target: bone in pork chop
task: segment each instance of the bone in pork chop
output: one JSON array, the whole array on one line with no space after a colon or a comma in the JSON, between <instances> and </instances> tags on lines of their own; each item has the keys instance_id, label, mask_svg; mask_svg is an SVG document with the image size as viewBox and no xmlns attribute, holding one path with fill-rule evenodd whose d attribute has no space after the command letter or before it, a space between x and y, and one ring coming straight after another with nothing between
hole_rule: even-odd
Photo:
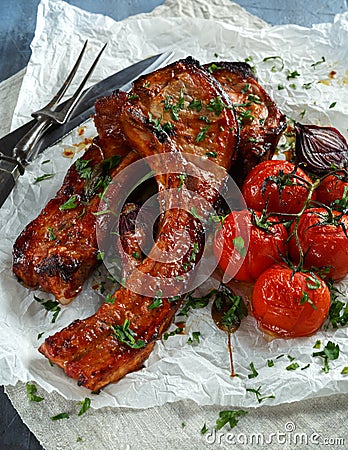
<instances>
[{"instance_id":1,"label":"bone in pork chop","mask_svg":"<svg viewBox=\"0 0 348 450\"><path fill-rule=\"evenodd\" d=\"M117 92L107 99L100 101L110 106L113 102L114 125L136 151L143 157L154 155L176 155L183 166L193 164L185 159L183 153L209 158L221 166L224 174L231 167L236 157L236 148L238 141L238 125L232 104L219 84L213 77L190 58L175 63L139 79L130 94ZM78 384L97 392L109 383L117 381L129 372L139 369L152 350L155 342L169 325L182 300L181 292L177 291L178 297L162 298L159 306L151 307L155 299L122 287L113 294L113 303L104 303L94 315L83 320L78 320L54 335L46 339L39 349L50 361L62 367L69 376L78 380ZM175 187L185 193L178 208L174 197L168 195L162 205L162 215L156 239L156 244L149 254L137 267L137 272L129 275L129 285L142 283L142 273L159 279L180 278L194 268L202 253L204 229L199 219L190 212L190 194L186 182L212 206L218 199L218 190L221 180L205 169L196 167L197 176L195 181L188 178L183 183L183 178L172 172L155 176L160 193ZM170 255L176 247L176 238L183 230L189 235L188 246L176 260L168 262L157 261L155 255L158 249ZM149 165L155 171L159 164ZM104 130L98 129L100 135Z\"/></svg>"},{"instance_id":2,"label":"bone in pork chop","mask_svg":"<svg viewBox=\"0 0 348 450\"><path fill-rule=\"evenodd\" d=\"M204 66L219 81L230 98L235 107L239 123L240 131L240 141L238 151L238 156L236 164L232 167L231 174L237 183L241 185L244 179L251 169L261 162L272 158L275 152L277 145L282 133L286 127L286 117L278 108L274 102L260 84L256 80L251 68L247 63L241 62L217 62L208 64Z\"/></svg>"}]
</instances>

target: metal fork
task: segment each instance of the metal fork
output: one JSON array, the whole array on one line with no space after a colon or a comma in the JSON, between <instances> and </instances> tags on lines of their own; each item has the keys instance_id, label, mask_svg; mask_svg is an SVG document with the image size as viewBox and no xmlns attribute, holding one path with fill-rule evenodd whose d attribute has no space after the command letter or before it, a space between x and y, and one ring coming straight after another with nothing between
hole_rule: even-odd
<instances>
[{"instance_id":1,"label":"metal fork","mask_svg":"<svg viewBox=\"0 0 348 450\"><path fill-rule=\"evenodd\" d=\"M36 145L39 140L47 129L54 123L62 124L68 121L72 113L82 97L84 87L94 70L107 44L104 45L98 54L82 81L73 95L66 103L63 107L59 107L59 103L70 85L79 67L89 41L85 41L84 45L73 68L57 93L49 102L46 106L35 112L31 115L37 120L32 127L15 146L12 157L0 154L0 160L11 162L17 164L19 172L22 176L25 170L25 166L37 156L37 152Z\"/></svg>"}]
</instances>

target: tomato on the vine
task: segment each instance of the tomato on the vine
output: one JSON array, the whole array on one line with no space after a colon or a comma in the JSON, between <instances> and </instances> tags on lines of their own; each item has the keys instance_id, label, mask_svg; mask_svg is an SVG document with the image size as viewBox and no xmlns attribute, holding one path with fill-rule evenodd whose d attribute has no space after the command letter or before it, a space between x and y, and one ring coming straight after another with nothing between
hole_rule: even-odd
<instances>
[{"instance_id":1,"label":"tomato on the vine","mask_svg":"<svg viewBox=\"0 0 348 450\"><path fill-rule=\"evenodd\" d=\"M281 261L281 257L286 255L287 247L286 241L288 236L287 231L283 224L277 223L277 219L273 217L263 220L260 212L252 212L248 210L231 212L225 219L221 228L217 233L215 239L214 250L220 266L223 271L232 278L241 281L252 282L268 267L278 261Z\"/></svg>"},{"instance_id":2,"label":"tomato on the vine","mask_svg":"<svg viewBox=\"0 0 348 450\"><path fill-rule=\"evenodd\" d=\"M266 208L267 212L274 213L298 213L302 208L307 200L309 188L313 181L308 177L304 171L288 161L278 160L269 160L260 163L253 168L245 180L242 187L242 193L248 207L254 210L261 211ZM315 199L315 192L312 198Z\"/></svg>"},{"instance_id":3,"label":"tomato on the vine","mask_svg":"<svg viewBox=\"0 0 348 450\"><path fill-rule=\"evenodd\" d=\"M254 287L252 301L252 310L260 328L266 332L276 336L286 338L308 336L312 334L320 328L324 321L328 313L330 305L330 293L326 283L314 273L294 272L288 267L276 264L263 272L257 280Z\"/></svg>"},{"instance_id":4,"label":"tomato on the vine","mask_svg":"<svg viewBox=\"0 0 348 450\"><path fill-rule=\"evenodd\" d=\"M299 244L303 254L303 264L304 268L318 271L323 277L338 280L343 278L348 272L348 216L337 211L331 211L324 208L311 208L306 210L299 220L297 228L298 243L294 234L295 228L295 222L291 225L290 232L291 238L289 242L289 250L290 256L297 264L300 260Z\"/></svg>"},{"instance_id":5,"label":"tomato on the vine","mask_svg":"<svg viewBox=\"0 0 348 450\"><path fill-rule=\"evenodd\" d=\"M346 173L341 171L336 172L336 173L329 175L322 180L320 184L316 190L317 200L322 203L331 207L336 210L342 210L347 208L348 204L348 178Z\"/></svg>"}]
</instances>

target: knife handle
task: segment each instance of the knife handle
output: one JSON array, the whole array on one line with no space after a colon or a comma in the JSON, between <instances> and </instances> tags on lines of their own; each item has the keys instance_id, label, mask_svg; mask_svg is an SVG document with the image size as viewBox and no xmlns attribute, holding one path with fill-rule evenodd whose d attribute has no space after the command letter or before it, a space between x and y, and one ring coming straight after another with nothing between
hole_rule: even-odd
<instances>
[{"instance_id":1,"label":"knife handle","mask_svg":"<svg viewBox=\"0 0 348 450\"><path fill-rule=\"evenodd\" d=\"M37 156L38 150L36 144L43 134L52 123L51 119L38 116L37 121L33 125L29 131L24 135L16 145L13 150L13 157L22 168L24 173L24 167L32 160Z\"/></svg>"}]
</instances>

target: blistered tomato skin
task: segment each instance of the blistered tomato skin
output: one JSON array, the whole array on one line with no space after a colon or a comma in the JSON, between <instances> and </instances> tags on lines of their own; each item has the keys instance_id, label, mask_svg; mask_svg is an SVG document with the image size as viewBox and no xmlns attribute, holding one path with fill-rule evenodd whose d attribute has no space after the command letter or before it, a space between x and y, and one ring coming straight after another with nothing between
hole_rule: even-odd
<instances>
[{"instance_id":1,"label":"blistered tomato skin","mask_svg":"<svg viewBox=\"0 0 348 450\"><path fill-rule=\"evenodd\" d=\"M346 232L348 233L348 216L340 213L336 211L332 211L332 216L335 222L333 224L329 213L325 208L309 208L301 217L298 226L298 237L301 248L304 255L304 268L319 271L323 277L335 280L339 280L345 277L348 273L348 239ZM297 264L299 261L299 250L294 236L290 239L289 246L289 251L291 259ZM290 234L293 233L294 225L290 229Z\"/></svg>"},{"instance_id":2,"label":"blistered tomato skin","mask_svg":"<svg viewBox=\"0 0 348 450\"><path fill-rule=\"evenodd\" d=\"M345 193L348 189L348 180L346 176L339 172L337 174L333 174L328 176L323 179L319 186L316 190L317 200L322 203L326 205L330 206L334 209L341 209L340 205L340 201L343 197Z\"/></svg>"},{"instance_id":3,"label":"blistered tomato skin","mask_svg":"<svg viewBox=\"0 0 348 450\"><path fill-rule=\"evenodd\" d=\"M263 272L257 280L254 287L252 302L252 312L258 323L259 328L273 336L284 338L291 338L308 336L316 332L322 325L328 313L330 305L330 293L328 287L322 279L315 275L308 273L299 272L293 273L292 269L278 265L274 265Z\"/></svg>"},{"instance_id":4,"label":"blistered tomato skin","mask_svg":"<svg viewBox=\"0 0 348 450\"><path fill-rule=\"evenodd\" d=\"M309 186L312 184L312 180L308 177L302 169L298 168L295 173L297 177L301 177L304 181L294 177L288 178L284 177L284 174L291 174L295 169L295 165L288 161L270 160L259 164L250 172L242 186L242 193L248 208L258 211L262 211L265 207L268 213L298 213L302 208L307 199ZM313 201L315 198L315 193L313 197Z\"/></svg>"},{"instance_id":5,"label":"blistered tomato skin","mask_svg":"<svg viewBox=\"0 0 348 450\"><path fill-rule=\"evenodd\" d=\"M215 239L215 255L219 261L219 265L225 273L236 280L248 282L254 282L259 275L267 268L272 265L286 255L287 250L287 246L286 242L288 235L286 228L281 224L274 222L279 220L271 216L268 220L270 223L268 232L259 228L252 223L252 213L248 210L234 211L226 218L222 227L217 233ZM241 236L245 244L245 250L236 248L236 242ZM260 218L261 213L255 212L255 217ZM237 272L236 267L240 267Z\"/></svg>"}]
</instances>

